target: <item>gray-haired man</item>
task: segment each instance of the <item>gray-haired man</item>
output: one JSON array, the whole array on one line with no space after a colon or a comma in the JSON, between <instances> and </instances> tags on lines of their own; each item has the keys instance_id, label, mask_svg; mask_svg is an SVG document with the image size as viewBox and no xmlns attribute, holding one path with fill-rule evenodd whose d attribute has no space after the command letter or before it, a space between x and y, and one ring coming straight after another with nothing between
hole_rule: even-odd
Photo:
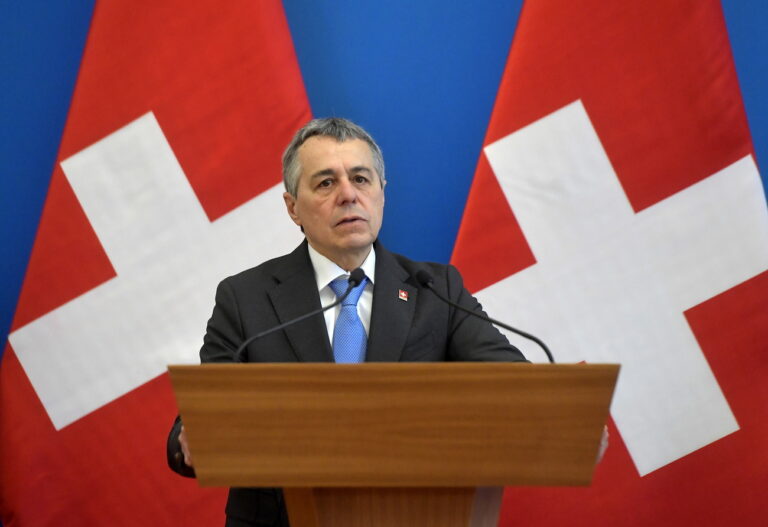
<instances>
[{"instance_id":1,"label":"gray-haired man","mask_svg":"<svg viewBox=\"0 0 768 527\"><path fill-rule=\"evenodd\" d=\"M337 300L332 282L360 267L366 274L356 297L355 329L348 329L340 307L254 341L245 349L248 362L341 362L340 349L347 340L337 337L343 331L357 331L362 337L362 348L355 361L525 361L524 357L492 325L453 308L437 299L431 292L421 290L415 276L421 269L433 277L436 290L464 307L481 312L480 304L465 289L458 271L452 266L414 261L386 250L376 239L383 220L385 176L382 152L367 132L347 119L315 119L298 131L283 155L284 199L289 216L304 232L306 239L295 251L223 280L217 289L216 302L200 354L202 362L231 362L239 345L251 336ZM288 520L280 489L232 489L226 506L227 526L288 526ZM177 420L168 438L168 458L171 468L183 475L195 475L181 422Z\"/></svg>"}]
</instances>

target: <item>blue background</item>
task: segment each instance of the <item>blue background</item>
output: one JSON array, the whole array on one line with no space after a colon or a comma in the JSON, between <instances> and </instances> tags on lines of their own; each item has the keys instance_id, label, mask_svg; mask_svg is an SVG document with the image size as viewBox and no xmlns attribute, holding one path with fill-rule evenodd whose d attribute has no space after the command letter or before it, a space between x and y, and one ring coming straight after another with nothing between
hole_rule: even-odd
<instances>
[{"instance_id":1,"label":"blue background","mask_svg":"<svg viewBox=\"0 0 768 527\"><path fill-rule=\"evenodd\" d=\"M313 113L317 116L338 115L352 118L371 131L384 149L388 178L385 224L381 236L390 248L415 258L445 262L449 259L478 156L523 0L507 2L371 1L318 2L285 0L284 4ZM29 1L0 3L0 248L0 335L5 342L30 253L71 98L94 3ZM722 0L758 161L768 160L768 80L768 35L768 3L763 0Z\"/></svg>"}]
</instances>

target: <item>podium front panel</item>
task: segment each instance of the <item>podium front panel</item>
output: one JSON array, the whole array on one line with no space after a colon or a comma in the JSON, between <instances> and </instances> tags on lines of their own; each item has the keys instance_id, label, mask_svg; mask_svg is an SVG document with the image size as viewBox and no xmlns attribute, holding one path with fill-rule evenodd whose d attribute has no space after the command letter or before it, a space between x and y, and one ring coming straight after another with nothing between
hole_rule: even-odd
<instances>
[{"instance_id":1,"label":"podium front panel","mask_svg":"<svg viewBox=\"0 0 768 527\"><path fill-rule=\"evenodd\" d=\"M586 485L590 483L603 425L606 421L619 365L598 364L551 365L510 363L367 363L363 364L214 364L169 367L171 378L201 484L215 486L346 487L460 487L518 485Z\"/></svg>"}]
</instances>

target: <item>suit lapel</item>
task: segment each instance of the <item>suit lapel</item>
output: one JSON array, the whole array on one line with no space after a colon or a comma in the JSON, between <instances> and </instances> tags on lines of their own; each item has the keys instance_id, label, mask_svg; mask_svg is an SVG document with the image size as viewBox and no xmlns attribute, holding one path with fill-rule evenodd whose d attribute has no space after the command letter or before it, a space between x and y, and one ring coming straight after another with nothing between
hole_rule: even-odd
<instances>
[{"instance_id":1,"label":"suit lapel","mask_svg":"<svg viewBox=\"0 0 768 527\"><path fill-rule=\"evenodd\" d=\"M321 307L313 269L309 258L306 240L290 254L286 261L286 265L275 273L276 285L267 292L281 324ZM284 329L298 361L303 362L333 362L333 357L325 323L323 316L319 314Z\"/></svg>"},{"instance_id":2,"label":"suit lapel","mask_svg":"<svg viewBox=\"0 0 768 527\"><path fill-rule=\"evenodd\" d=\"M418 288L405 282L411 276L380 243L376 243L376 269L371 320L366 358L366 362L398 362L411 327L417 301ZM405 293L407 300L401 299L401 291Z\"/></svg>"}]
</instances>

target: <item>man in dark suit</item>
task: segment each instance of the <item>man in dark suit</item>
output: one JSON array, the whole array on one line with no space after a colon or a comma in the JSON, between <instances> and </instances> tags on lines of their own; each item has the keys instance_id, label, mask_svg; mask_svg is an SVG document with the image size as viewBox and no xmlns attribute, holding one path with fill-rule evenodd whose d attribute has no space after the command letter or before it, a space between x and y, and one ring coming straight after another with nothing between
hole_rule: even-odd
<instances>
[{"instance_id":1,"label":"man in dark suit","mask_svg":"<svg viewBox=\"0 0 768 527\"><path fill-rule=\"evenodd\" d=\"M365 278L350 296L353 301L250 343L245 352L247 362L476 361L525 361L521 353L492 325L443 303L432 292L421 289L414 275L422 269L434 278L434 287L450 299L471 310L482 312L480 304L465 290L459 272L451 266L414 261L387 251L377 239L383 216L385 179L383 159L379 147L363 129L345 119L331 118L312 121L299 130L283 156L284 198L288 213L307 238L295 251L223 280L216 293L216 302L200 354L202 362L232 362L237 348L248 337L333 302L346 286L346 276L357 267L365 271ZM288 520L280 489L231 489L226 509L228 527L263 525L288 527ZM178 418L168 438L168 464L183 476L195 475L182 424Z\"/></svg>"}]
</instances>

